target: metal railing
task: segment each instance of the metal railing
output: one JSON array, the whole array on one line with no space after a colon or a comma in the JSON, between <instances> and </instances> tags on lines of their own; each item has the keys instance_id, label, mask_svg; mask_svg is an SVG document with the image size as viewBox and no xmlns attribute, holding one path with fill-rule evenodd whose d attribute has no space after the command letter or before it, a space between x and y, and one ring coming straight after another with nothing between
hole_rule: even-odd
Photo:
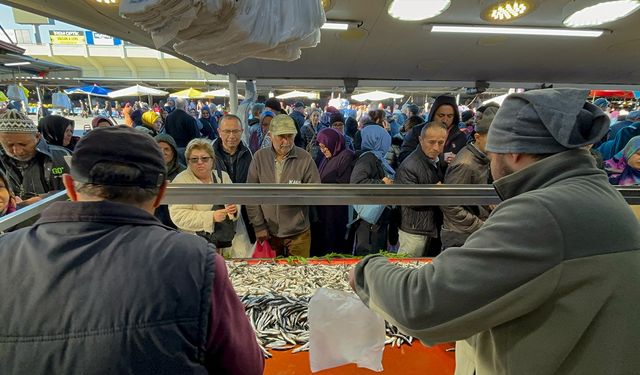
<instances>
[{"instance_id":1,"label":"metal railing","mask_svg":"<svg viewBox=\"0 0 640 375\"><path fill-rule=\"evenodd\" d=\"M211 185L191 184L171 184L163 203L170 204L218 204L231 203L244 204L305 205L388 204L386 205L479 205L498 204L501 200L491 185L361 185L339 184L215 184ZM12 227L40 214L43 210L54 202L68 199L64 191L55 194L37 203L0 218L0 232ZM615 187L630 205L640 205L640 187Z\"/></svg>"}]
</instances>

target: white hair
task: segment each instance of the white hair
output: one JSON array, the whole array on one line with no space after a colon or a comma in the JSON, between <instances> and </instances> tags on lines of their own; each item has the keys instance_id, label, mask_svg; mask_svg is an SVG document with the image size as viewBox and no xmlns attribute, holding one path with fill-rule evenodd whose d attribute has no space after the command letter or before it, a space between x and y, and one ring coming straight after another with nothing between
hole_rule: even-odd
<instances>
[{"instance_id":1,"label":"white hair","mask_svg":"<svg viewBox=\"0 0 640 375\"><path fill-rule=\"evenodd\" d=\"M176 109L186 110L187 103L185 99L183 98L176 98L175 101L175 105Z\"/></svg>"}]
</instances>

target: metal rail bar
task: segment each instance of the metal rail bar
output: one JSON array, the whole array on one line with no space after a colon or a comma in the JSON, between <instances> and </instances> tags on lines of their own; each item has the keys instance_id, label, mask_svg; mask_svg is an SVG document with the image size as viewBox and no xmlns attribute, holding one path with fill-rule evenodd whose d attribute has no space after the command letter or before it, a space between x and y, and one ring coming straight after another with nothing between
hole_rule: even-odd
<instances>
[{"instance_id":1,"label":"metal rail bar","mask_svg":"<svg viewBox=\"0 0 640 375\"><path fill-rule=\"evenodd\" d=\"M51 204L57 201L67 200L66 191L60 191L48 197L28 206L10 214L0 217L0 232L4 231L28 220L33 218L38 215Z\"/></svg>"},{"instance_id":2,"label":"metal rail bar","mask_svg":"<svg viewBox=\"0 0 640 375\"><path fill-rule=\"evenodd\" d=\"M418 205L480 205L497 204L501 201L491 185L368 185L328 184L225 184L221 185L173 184L169 187L163 203L168 204L218 204L231 203L244 204L321 205L373 204ZM42 201L0 218L0 231L3 231L38 215L53 202L66 199L66 192L58 192ZM630 205L640 205L640 187L619 187L615 187Z\"/></svg>"}]
</instances>

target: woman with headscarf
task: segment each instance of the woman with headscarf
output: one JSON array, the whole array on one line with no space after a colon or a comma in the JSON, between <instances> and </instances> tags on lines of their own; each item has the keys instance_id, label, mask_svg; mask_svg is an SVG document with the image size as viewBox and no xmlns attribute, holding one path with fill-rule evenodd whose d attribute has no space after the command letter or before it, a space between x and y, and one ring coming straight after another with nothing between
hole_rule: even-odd
<instances>
[{"instance_id":1,"label":"woman with headscarf","mask_svg":"<svg viewBox=\"0 0 640 375\"><path fill-rule=\"evenodd\" d=\"M218 138L218 122L211 112L209 106L203 105L200 110L200 116L199 120L202 125L201 133L204 137L209 139L213 141ZM201 104L201 102L198 103Z\"/></svg>"},{"instance_id":2,"label":"woman with headscarf","mask_svg":"<svg viewBox=\"0 0 640 375\"><path fill-rule=\"evenodd\" d=\"M357 154L357 159L350 177L350 184L393 184L395 172L388 162L385 157L391 145L391 135L381 126L366 126L361 132L362 139L361 150ZM367 222L361 218L354 223L355 229L355 238L354 255L363 255L376 253L382 250L387 250L387 239L389 219L389 209L385 208L375 222Z\"/></svg>"},{"instance_id":3,"label":"woman with headscarf","mask_svg":"<svg viewBox=\"0 0 640 375\"><path fill-rule=\"evenodd\" d=\"M250 130L250 134L249 145L252 152L254 154L266 144L271 145L270 139L268 136L269 128L271 121L275 115L272 111L266 111L261 114L260 119L260 123L253 125Z\"/></svg>"},{"instance_id":4,"label":"woman with headscarf","mask_svg":"<svg viewBox=\"0 0 640 375\"><path fill-rule=\"evenodd\" d=\"M73 137L74 125L74 121L58 115L50 115L40 119L38 123L38 129L48 144L67 148L72 151L80 137Z\"/></svg>"},{"instance_id":5,"label":"woman with headscarf","mask_svg":"<svg viewBox=\"0 0 640 375\"><path fill-rule=\"evenodd\" d=\"M617 154L611 159L604 162L605 168L609 176L609 181L614 185L628 186L633 185L640 185L640 136L637 136L630 139L624 149Z\"/></svg>"},{"instance_id":6,"label":"woman with headscarf","mask_svg":"<svg viewBox=\"0 0 640 375\"><path fill-rule=\"evenodd\" d=\"M311 255L316 256L325 255L329 252L333 252L351 254L353 243L347 240L347 227L349 220L348 214L349 210L348 206L315 206L318 218L317 222L312 223L312 237ZM320 151L324 156L319 168L321 183L332 184L349 184L355 155L351 150L346 148L344 136L337 129L329 128L320 131L317 136L317 140Z\"/></svg>"}]
</instances>

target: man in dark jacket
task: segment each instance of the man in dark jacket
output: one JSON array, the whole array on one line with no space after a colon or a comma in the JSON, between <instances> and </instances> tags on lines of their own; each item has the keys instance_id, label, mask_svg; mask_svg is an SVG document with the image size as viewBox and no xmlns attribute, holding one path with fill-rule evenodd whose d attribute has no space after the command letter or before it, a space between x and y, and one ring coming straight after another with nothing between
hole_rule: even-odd
<instances>
[{"instance_id":1,"label":"man in dark jacket","mask_svg":"<svg viewBox=\"0 0 640 375\"><path fill-rule=\"evenodd\" d=\"M419 139L419 146L405 159L397 170L395 184L436 184L442 182L445 166L440 157L446 141L447 131L445 125L438 121L434 121L423 126ZM439 208L434 206L401 206L402 215L399 233L400 246L398 253L407 254L413 257L421 257L429 247L431 239L438 237Z\"/></svg>"},{"instance_id":2,"label":"man in dark jacket","mask_svg":"<svg viewBox=\"0 0 640 375\"><path fill-rule=\"evenodd\" d=\"M151 215L164 196L166 185L166 168L160 149L149 136L127 127L112 127L93 130L80 141L74 151L71 174L64 174L64 183L72 202L57 202L47 209L35 225L0 237L0 285L12 287L0 287L0 337L12 339L0 341L0 373L54 374L101 374L105 373L166 374L205 373L262 374L264 361L253 330L244 313L244 309L228 278L224 260L200 237L175 231L161 224Z\"/></svg>"},{"instance_id":3,"label":"man in dark jacket","mask_svg":"<svg viewBox=\"0 0 640 375\"><path fill-rule=\"evenodd\" d=\"M428 123L434 121L438 121L444 124L447 128L447 136L443 151L445 162L450 163L458 152L466 145L466 136L458 127L460 120L457 104L454 97L442 95L437 98L431 108L427 121L420 125L415 126L405 137L400 153L399 160L400 164L409 154L415 150L419 143L419 136L424 126Z\"/></svg>"},{"instance_id":4,"label":"man in dark jacket","mask_svg":"<svg viewBox=\"0 0 640 375\"><path fill-rule=\"evenodd\" d=\"M218 131L220 136L213 142L216 164L216 169L227 172L230 178L233 183L246 183L249 169L252 159L252 154L248 147L241 141L243 132L241 119L232 114L223 116L220 122ZM246 209L246 205L242 205L241 210L242 217L246 227L251 243L255 242L255 234Z\"/></svg>"},{"instance_id":5,"label":"man in dark jacket","mask_svg":"<svg viewBox=\"0 0 640 375\"><path fill-rule=\"evenodd\" d=\"M187 145L191 140L199 137L200 135L196 120L186 112L186 101L180 97L175 100L175 110L168 115L165 126L165 132L173 137L178 147L178 156L180 161L184 164L186 164L184 153Z\"/></svg>"},{"instance_id":6,"label":"man in dark jacket","mask_svg":"<svg viewBox=\"0 0 640 375\"><path fill-rule=\"evenodd\" d=\"M293 119L297 129L298 133L297 133L294 141L297 147L305 148L305 143L301 135L301 130L305 123L305 104L301 102L297 102L293 104L293 109L290 116Z\"/></svg>"},{"instance_id":7,"label":"man in dark jacket","mask_svg":"<svg viewBox=\"0 0 640 375\"><path fill-rule=\"evenodd\" d=\"M169 134L160 134L154 137L162 152L167 170L167 179L170 183L178 174L186 169L186 166L181 163L178 159L177 146L175 141ZM168 206L163 204L157 207L153 215L164 224L172 228L177 229L177 227L172 221L169 213Z\"/></svg>"},{"instance_id":8,"label":"man in dark jacket","mask_svg":"<svg viewBox=\"0 0 640 375\"><path fill-rule=\"evenodd\" d=\"M486 154L485 148L490 125L497 111L496 107L489 107L484 111L483 116L476 126L474 137L476 141L464 147L447 169L444 180L444 184L480 184L485 185L490 183L490 161ZM441 206L444 218L441 233L442 249L455 246L462 246L469 235L479 229L489 215L491 208L484 206Z\"/></svg>"},{"instance_id":9,"label":"man in dark jacket","mask_svg":"<svg viewBox=\"0 0 640 375\"><path fill-rule=\"evenodd\" d=\"M68 172L68 166L63 157L71 153L66 148L47 144L38 131L36 125L26 116L15 110L9 110L0 115L0 143L3 147L0 151L0 168L8 178L12 190L23 200L23 204L31 204L40 200L44 194L64 188L62 181L62 175Z\"/></svg>"}]
</instances>

